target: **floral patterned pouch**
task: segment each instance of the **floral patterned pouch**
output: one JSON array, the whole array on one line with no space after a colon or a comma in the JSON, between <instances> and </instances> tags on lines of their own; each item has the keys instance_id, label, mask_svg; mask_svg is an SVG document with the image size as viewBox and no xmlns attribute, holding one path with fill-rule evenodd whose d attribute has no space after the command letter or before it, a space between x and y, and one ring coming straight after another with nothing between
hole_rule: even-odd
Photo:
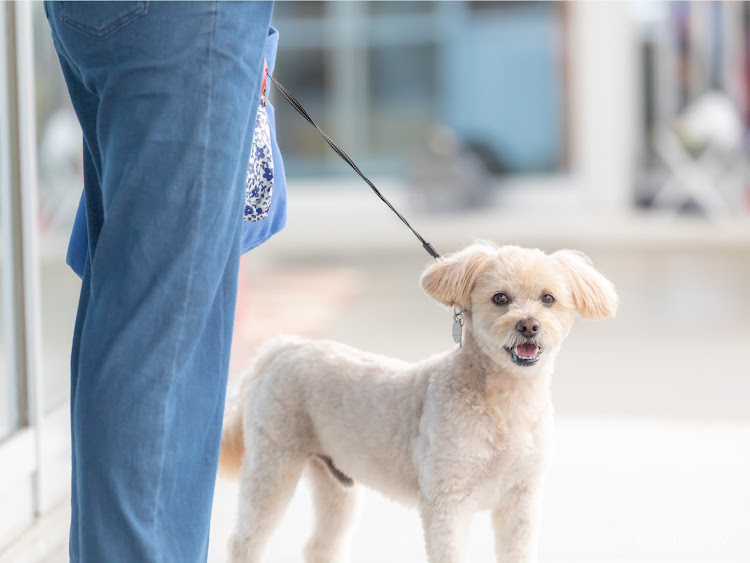
<instances>
[{"instance_id":1,"label":"floral patterned pouch","mask_svg":"<svg viewBox=\"0 0 750 563\"><path fill-rule=\"evenodd\" d=\"M246 182L244 216L244 222L254 222L267 218L273 193L274 177L274 170L271 137L268 115L266 108L267 99L266 94L266 75L268 67L266 62L264 69L260 101L257 113L250 157L246 173Z\"/></svg>"}]
</instances>

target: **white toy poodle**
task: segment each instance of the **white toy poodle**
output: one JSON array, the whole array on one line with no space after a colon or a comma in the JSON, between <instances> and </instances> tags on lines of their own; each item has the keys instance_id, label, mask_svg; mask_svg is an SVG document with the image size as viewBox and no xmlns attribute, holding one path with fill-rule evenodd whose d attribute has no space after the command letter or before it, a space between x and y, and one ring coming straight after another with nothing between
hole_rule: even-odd
<instances>
[{"instance_id":1,"label":"white toy poodle","mask_svg":"<svg viewBox=\"0 0 750 563\"><path fill-rule=\"evenodd\" d=\"M465 540L472 513L491 510L498 562L530 562L536 560L542 478L553 420L550 384L555 358L577 315L594 320L614 316L618 301L613 285L594 269L584 254L564 249L548 255L539 250L480 242L430 265L420 279L424 291L438 302L454 309L459 347L416 363L406 363L332 342L280 337L267 343L243 381L241 393L227 408L220 464L228 472L240 470L239 516L230 547L230 560L245 563L260 561L265 547L304 470L310 476L317 523L305 550L305 562L336 562L354 517L359 486L365 486L420 509L430 563L464 562Z\"/></svg>"}]
</instances>

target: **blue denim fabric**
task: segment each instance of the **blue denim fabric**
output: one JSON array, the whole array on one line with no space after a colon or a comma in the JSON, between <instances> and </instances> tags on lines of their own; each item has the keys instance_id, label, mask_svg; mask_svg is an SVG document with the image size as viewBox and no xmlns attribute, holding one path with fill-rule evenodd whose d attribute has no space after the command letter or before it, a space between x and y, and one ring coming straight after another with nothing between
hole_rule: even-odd
<instances>
[{"instance_id":1,"label":"blue denim fabric","mask_svg":"<svg viewBox=\"0 0 750 563\"><path fill-rule=\"evenodd\" d=\"M269 120L274 168L274 195L268 217L262 221L243 224L242 235L242 250L243 254L258 246L280 231L285 227L287 215L286 194L286 181L284 172L283 161L277 141L275 122L275 111L273 105L268 101L266 108ZM86 257L88 253L88 237L86 219L85 193L80 200L71 235L67 255L67 263L79 277L83 276ZM265 49L265 58L268 64L269 73L273 74L275 63L279 35L276 29L270 27ZM272 88L270 80L266 87L270 95Z\"/></svg>"},{"instance_id":2,"label":"blue denim fabric","mask_svg":"<svg viewBox=\"0 0 750 563\"><path fill-rule=\"evenodd\" d=\"M85 203L88 242L73 344L71 390L73 466L70 560L74 562L205 562L232 333L243 222L244 179L258 99L272 5L268 2L91 2L49 2L45 7L69 91L83 131Z\"/></svg>"}]
</instances>

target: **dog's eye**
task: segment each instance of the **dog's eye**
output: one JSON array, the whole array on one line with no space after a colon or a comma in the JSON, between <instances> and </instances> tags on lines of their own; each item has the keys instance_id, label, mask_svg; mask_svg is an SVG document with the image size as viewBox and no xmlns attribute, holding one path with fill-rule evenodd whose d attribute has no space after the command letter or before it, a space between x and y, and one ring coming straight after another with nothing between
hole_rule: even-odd
<instances>
[{"instance_id":1,"label":"dog's eye","mask_svg":"<svg viewBox=\"0 0 750 563\"><path fill-rule=\"evenodd\" d=\"M498 293L493 296L493 302L498 305L506 305L509 301L509 299L507 295L503 293Z\"/></svg>"},{"instance_id":2,"label":"dog's eye","mask_svg":"<svg viewBox=\"0 0 750 563\"><path fill-rule=\"evenodd\" d=\"M544 304L547 305L552 305L555 301L554 297L552 295L548 294L544 294L541 299Z\"/></svg>"}]
</instances>

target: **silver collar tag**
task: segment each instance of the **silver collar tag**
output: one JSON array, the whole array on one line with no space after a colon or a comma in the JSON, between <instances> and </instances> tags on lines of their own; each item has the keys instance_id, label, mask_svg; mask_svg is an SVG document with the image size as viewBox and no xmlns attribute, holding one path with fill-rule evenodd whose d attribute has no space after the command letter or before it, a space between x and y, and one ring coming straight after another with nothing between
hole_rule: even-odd
<instances>
[{"instance_id":1,"label":"silver collar tag","mask_svg":"<svg viewBox=\"0 0 750 563\"><path fill-rule=\"evenodd\" d=\"M468 310L458 310L454 309L452 333L454 342L462 346L462 330L464 322L464 314Z\"/></svg>"}]
</instances>

